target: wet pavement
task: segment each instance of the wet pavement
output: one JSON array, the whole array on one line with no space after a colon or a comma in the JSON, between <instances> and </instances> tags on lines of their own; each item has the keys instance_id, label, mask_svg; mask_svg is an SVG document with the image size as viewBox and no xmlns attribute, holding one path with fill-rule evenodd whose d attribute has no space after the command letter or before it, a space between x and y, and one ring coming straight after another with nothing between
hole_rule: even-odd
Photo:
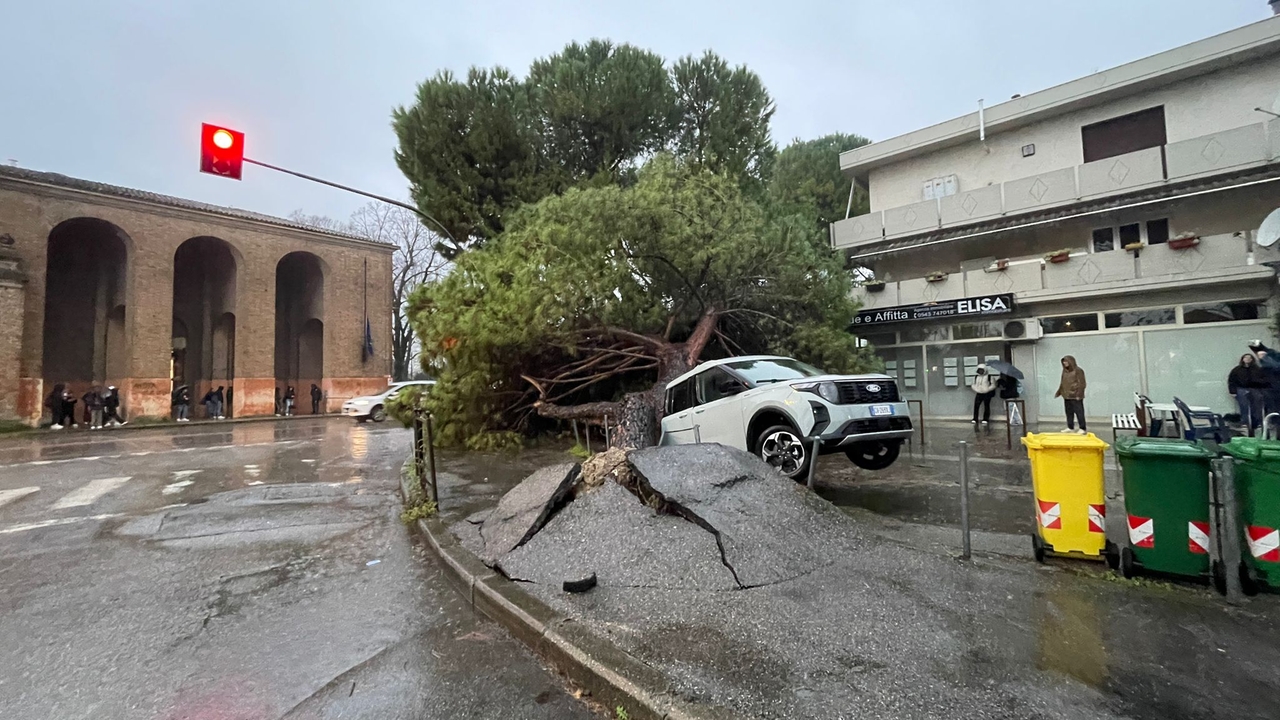
<instances>
[{"instance_id":1,"label":"wet pavement","mask_svg":"<svg viewBox=\"0 0 1280 720\"><path fill-rule=\"evenodd\" d=\"M410 445L409 432L394 427L360 425L340 419L299 420L92 433L68 432L0 439L0 716L18 718L145 718L215 720L278 718L595 718L560 681L499 627L474 613L447 582L434 558L398 520L397 471ZM476 482L467 491L483 495L485 483ZM462 499L448 487L444 497Z\"/></svg>"},{"instance_id":2,"label":"wet pavement","mask_svg":"<svg viewBox=\"0 0 1280 720\"><path fill-rule=\"evenodd\" d=\"M1274 718L1280 682L1280 598L1256 597L1241 607L1229 607L1207 587L1118 578L1100 563L1064 560L1041 566L1004 550L1017 546L1030 555L1026 535L990 531L1022 522L1005 515L1029 515L1030 495L1020 450L1008 451L1001 431L998 450L989 438L976 452L990 499L972 563L954 559L959 536L949 526L948 459L940 441L921 459L937 470L900 463L888 477L870 480L829 467L844 458L825 458L818 475L824 494L841 493L888 511L886 516L849 504L850 536L830 547L826 564L806 574L767 587L697 591L672 581L620 588L602 585L584 595L567 595L554 584L530 583L527 589L663 673L678 696L731 710L730 716L781 718L1094 718L1152 720L1191 718ZM505 464L500 456L451 462L441 480L454 486L459 506L455 519L496 500L499 489L537 465L527 453ZM463 501L468 480L480 480L487 490ZM610 543L579 539L571 543L603 551ZM562 461L563 454L539 451L546 463ZM809 539L820 551L821 537Z\"/></svg>"}]
</instances>

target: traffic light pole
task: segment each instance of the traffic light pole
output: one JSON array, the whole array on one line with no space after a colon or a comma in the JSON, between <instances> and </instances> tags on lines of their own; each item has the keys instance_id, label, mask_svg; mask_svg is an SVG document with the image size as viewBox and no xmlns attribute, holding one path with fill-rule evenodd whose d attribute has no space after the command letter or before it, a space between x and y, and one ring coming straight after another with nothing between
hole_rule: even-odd
<instances>
[{"instance_id":1,"label":"traffic light pole","mask_svg":"<svg viewBox=\"0 0 1280 720\"><path fill-rule=\"evenodd\" d=\"M252 159L244 156L243 162L255 165L356 194L409 210L436 226L456 246L460 247L457 241L439 221L412 205L406 203L306 174Z\"/></svg>"}]
</instances>

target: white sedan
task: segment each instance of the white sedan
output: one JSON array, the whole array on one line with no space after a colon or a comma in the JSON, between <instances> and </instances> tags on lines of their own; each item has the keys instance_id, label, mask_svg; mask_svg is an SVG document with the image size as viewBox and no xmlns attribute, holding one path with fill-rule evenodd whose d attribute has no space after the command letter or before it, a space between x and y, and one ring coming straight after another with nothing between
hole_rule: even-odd
<instances>
[{"instance_id":1,"label":"white sedan","mask_svg":"<svg viewBox=\"0 0 1280 720\"><path fill-rule=\"evenodd\" d=\"M432 386L436 381L412 381L393 383L388 389L377 395L363 396L352 398L343 403L341 414L354 418L359 422L370 420L377 422L383 422L387 416L385 405L388 399L406 387L417 386Z\"/></svg>"}]
</instances>

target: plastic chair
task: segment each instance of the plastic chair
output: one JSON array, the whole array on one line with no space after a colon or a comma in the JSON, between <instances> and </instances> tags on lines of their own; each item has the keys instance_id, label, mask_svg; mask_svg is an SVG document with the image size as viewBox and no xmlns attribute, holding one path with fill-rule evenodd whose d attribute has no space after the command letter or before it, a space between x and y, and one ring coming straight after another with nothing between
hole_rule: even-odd
<instances>
[{"instance_id":1,"label":"plastic chair","mask_svg":"<svg viewBox=\"0 0 1280 720\"><path fill-rule=\"evenodd\" d=\"M1142 437L1158 434L1158 421L1152 418L1148 407L1151 401L1147 396L1134 392L1135 414L1139 422L1138 435ZM1157 427L1152 427L1154 422Z\"/></svg>"},{"instance_id":2,"label":"plastic chair","mask_svg":"<svg viewBox=\"0 0 1280 720\"><path fill-rule=\"evenodd\" d=\"M1230 434L1223 421L1221 415L1215 413L1202 411L1192 411L1180 398L1174 397L1173 402L1178 409L1178 420L1180 427L1180 433L1184 439L1194 441L1205 439L1210 439L1220 443Z\"/></svg>"}]
</instances>

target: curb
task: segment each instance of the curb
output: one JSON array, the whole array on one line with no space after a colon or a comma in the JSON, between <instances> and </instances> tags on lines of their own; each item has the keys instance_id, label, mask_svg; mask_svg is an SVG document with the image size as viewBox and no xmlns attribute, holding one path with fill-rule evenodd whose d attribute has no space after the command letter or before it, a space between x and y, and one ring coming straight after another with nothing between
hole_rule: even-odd
<instances>
[{"instance_id":1,"label":"curb","mask_svg":"<svg viewBox=\"0 0 1280 720\"><path fill-rule=\"evenodd\" d=\"M715 720L740 716L689 703L672 696L666 680L660 672L519 588L516 583L496 573L462 545L438 517L417 520L416 526L447 570L446 575L473 608L504 627L511 634L610 710L623 706L631 718L639 720ZM401 473L400 484L402 498L408 499L410 489L407 473Z\"/></svg>"}]
</instances>

